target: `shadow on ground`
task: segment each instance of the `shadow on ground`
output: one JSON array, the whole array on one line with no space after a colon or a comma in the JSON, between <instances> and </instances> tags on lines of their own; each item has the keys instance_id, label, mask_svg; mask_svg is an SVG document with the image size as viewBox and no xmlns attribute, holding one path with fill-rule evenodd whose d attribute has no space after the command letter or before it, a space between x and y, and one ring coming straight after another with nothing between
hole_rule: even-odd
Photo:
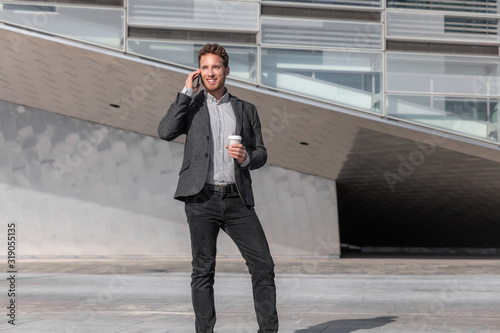
<instances>
[{"instance_id":1,"label":"shadow on ground","mask_svg":"<svg viewBox=\"0 0 500 333\"><path fill-rule=\"evenodd\" d=\"M334 320L324 323L319 324L308 328L295 331L295 333L346 333L353 332L360 329L370 329L383 326L396 321L397 317L393 316L389 316L385 317L379 317L367 319L346 319Z\"/></svg>"}]
</instances>

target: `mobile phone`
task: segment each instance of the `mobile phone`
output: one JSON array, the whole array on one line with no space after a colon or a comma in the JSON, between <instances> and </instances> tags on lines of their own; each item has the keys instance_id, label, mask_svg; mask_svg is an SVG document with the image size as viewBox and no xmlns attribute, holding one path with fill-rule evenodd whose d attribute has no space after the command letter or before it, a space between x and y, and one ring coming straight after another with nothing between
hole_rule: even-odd
<instances>
[{"instance_id":1,"label":"mobile phone","mask_svg":"<svg viewBox=\"0 0 500 333\"><path fill-rule=\"evenodd\" d=\"M193 82L196 81L195 85L194 83L193 86L194 88L198 88L200 85L200 79L201 75L198 75L197 78L194 79Z\"/></svg>"}]
</instances>

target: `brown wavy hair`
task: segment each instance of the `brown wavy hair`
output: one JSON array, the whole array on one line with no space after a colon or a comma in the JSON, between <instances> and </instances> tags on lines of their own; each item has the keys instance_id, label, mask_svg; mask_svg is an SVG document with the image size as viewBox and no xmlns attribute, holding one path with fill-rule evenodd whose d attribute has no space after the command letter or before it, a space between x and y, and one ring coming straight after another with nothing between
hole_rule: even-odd
<instances>
[{"instance_id":1,"label":"brown wavy hair","mask_svg":"<svg viewBox=\"0 0 500 333\"><path fill-rule=\"evenodd\" d=\"M201 48L198 54L198 66L200 66L200 61L202 56L209 54L213 54L221 57L222 58L224 67L228 67L229 60L229 56L226 52L225 48L216 43L210 44L211 43L207 44Z\"/></svg>"}]
</instances>

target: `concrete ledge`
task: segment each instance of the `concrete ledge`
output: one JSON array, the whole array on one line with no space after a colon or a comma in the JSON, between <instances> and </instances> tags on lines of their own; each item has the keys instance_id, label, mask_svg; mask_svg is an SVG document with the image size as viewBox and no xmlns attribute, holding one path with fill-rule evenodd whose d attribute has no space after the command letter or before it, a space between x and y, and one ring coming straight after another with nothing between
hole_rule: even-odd
<instances>
[{"instance_id":1,"label":"concrete ledge","mask_svg":"<svg viewBox=\"0 0 500 333\"><path fill-rule=\"evenodd\" d=\"M295 258L275 258L275 274L300 274L323 275L336 275L341 274L354 275L358 274L393 275L407 274L412 275L480 274L500 274L499 259L443 258L410 258L406 257L392 258L369 258L344 258L340 259L314 258L299 259ZM18 259L17 266L20 273L39 273L114 274L119 267L128 274L175 273L191 273L190 258L104 258L100 259L90 258L69 259L65 258L31 259ZM218 258L216 270L219 273L247 273L247 269L243 259L239 258Z\"/></svg>"}]
</instances>

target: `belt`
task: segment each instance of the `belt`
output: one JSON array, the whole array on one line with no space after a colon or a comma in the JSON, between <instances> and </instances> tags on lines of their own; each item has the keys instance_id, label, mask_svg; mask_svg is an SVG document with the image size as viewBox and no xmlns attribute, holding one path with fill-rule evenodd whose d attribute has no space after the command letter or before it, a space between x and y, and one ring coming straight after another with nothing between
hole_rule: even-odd
<instances>
[{"instance_id":1,"label":"belt","mask_svg":"<svg viewBox=\"0 0 500 333\"><path fill-rule=\"evenodd\" d=\"M215 185L206 183L205 186L206 189L213 192L218 192L222 194L225 194L238 193L238 191L236 185L237 184L219 185Z\"/></svg>"}]
</instances>

